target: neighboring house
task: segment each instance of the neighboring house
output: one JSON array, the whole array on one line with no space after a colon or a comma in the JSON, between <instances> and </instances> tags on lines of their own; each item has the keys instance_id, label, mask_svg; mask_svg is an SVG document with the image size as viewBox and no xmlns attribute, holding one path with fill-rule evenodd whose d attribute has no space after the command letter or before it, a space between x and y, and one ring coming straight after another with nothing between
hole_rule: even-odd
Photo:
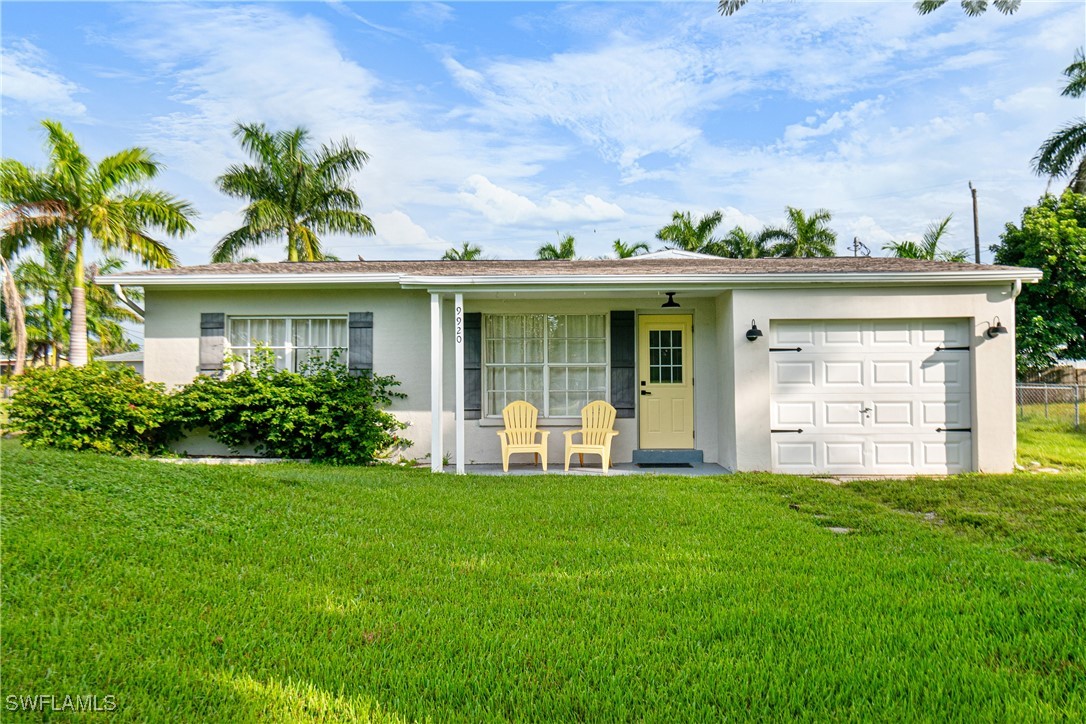
<instances>
[{"instance_id":1,"label":"neighboring house","mask_svg":"<svg viewBox=\"0 0 1086 724\"><path fill-rule=\"evenodd\" d=\"M343 347L351 370L395 375L407 396L390 409L407 424L412 456L430 458L436 470L446 455L459 465L499 461L500 412L506 403L524 398L540 408L541 424L558 430L576 427L581 406L593 399L608 399L618 410L615 462L703 459L734 470L859 475L1012 471L1015 458L1014 300L1024 283L1041 278L1034 269L888 258L730 259L669 251L621 260L547 261L405 261L221 264L100 276L99 283L143 287L145 294L145 372L148 379L178 386L201 374L222 374L224 353L247 356L259 341L271 345L284 368ZM550 460L561 460L562 434L550 435Z\"/></svg>"},{"instance_id":2,"label":"neighboring house","mask_svg":"<svg viewBox=\"0 0 1086 724\"><path fill-rule=\"evenodd\" d=\"M101 356L95 356L93 360L111 365L131 366L138 374L143 375L144 367L144 355L142 350L124 352Z\"/></svg>"}]
</instances>

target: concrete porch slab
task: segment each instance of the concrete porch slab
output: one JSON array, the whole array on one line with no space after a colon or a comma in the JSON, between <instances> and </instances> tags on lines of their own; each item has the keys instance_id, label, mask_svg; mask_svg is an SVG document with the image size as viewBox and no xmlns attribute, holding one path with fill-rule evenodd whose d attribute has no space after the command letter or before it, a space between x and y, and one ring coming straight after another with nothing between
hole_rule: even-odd
<instances>
[{"instance_id":1,"label":"concrete porch slab","mask_svg":"<svg viewBox=\"0 0 1086 724\"><path fill-rule=\"evenodd\" d=\"M642 468L632 463L621 463L612 465L606 475L646 475L706 476L731 474L731 471L717 464L704 462L695 464L690 467L668 467ZM508 474L503 471L501 464L469 464L465 466L465 473L473 475L508 475L512 476L543 475L540 465L519 464L511 463ZM598 465L582 467L571 465L568 475L589 476L600 476L605 475ZM546 475L566 475L561 464L550 464ZM457 471L454 465L444 466L444 472L453 474Z\"/></svg>"}]
</instances>

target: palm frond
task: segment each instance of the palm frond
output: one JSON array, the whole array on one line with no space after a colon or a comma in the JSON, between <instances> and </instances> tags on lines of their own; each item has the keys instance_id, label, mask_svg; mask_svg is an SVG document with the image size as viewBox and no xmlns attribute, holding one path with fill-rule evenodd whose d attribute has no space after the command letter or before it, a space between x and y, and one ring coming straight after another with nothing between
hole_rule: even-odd
<instances>
[{"instance_id":1,"label":"palm frond","mask_svg":"<svg viewBox=\"0 0 1086 724\"><path fill-rule=\"evenodd\" d=\"M1034 170L1039 176L1059 177L1065 175L1073 169L1086 152L1086 118L1079 118L1067 124L1048 138L1031 161Z\"/></svg>"}]
</instances>

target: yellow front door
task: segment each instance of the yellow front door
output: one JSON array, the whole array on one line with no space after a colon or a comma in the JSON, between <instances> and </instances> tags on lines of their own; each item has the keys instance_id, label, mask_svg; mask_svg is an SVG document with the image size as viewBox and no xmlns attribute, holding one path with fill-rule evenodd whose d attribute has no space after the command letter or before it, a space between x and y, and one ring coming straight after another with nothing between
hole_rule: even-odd
<instances>
[{"instance_id":1,"label":"yellow front door","mask_svg":"<svg viewBox=\"0 0 1086 724\"><path fill-rule=\"evenodd\" d=\"M639 317L639 363L640 437L639 446L643 449L694 449L693 408L692 350L691 341L692 318L688 315L644 315Z\"/></svg>"}]
</instances>

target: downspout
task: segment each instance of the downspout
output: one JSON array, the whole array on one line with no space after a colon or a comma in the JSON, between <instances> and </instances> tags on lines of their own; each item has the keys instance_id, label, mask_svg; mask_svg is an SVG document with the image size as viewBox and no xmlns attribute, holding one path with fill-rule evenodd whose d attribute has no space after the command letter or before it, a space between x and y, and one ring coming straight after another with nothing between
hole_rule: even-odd
<instances>
[{"instance_id":1,"label":"downspout","mask_svg":"<svg viewBox=\"0 0 1086 724\"><path fill-rule=\"evenodd\" d=\"M113 287L114 292L120 301L140 317L141 322L145 316L145 310L127 298L120 283L116 283Z\"/></svg>"},{"instance_id":2,"label":"downspout","mask_svg":"<svg viewBox=\"0 0 1086 724\"><path fill-rule=\"evenodd\" d=\"M1012 287L1012 300L1017 299L1021 292L1023 287L1021 278L1019 278L1014 280Z\"/></svg>"}]
</instances>

